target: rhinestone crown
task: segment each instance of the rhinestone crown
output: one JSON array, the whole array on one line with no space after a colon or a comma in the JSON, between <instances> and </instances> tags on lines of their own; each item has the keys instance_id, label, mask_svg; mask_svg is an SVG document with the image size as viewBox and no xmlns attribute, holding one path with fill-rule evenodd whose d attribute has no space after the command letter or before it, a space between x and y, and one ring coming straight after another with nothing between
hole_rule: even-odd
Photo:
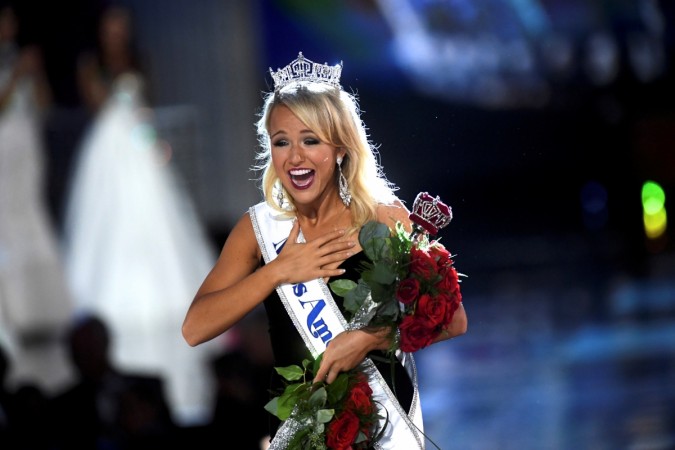
<instances>
[{"instance_id":1,"label":"rhinestone crown","mask_svg":"<svg viewBox=\"0 0 675 450\"><path fill-rule=\"evenodd\" d=\"M440 200L438 196L434 198L426 192L420 192L417 196L413 204L413 208L409 216L412 222L418 225L432 235L438 234L438 231L449 224L453 217L451 208Z\"/></svg>"},{"instance_id":2,"label":"rhinestone crown","mask_svg":"<svg viewBox=\"0 0 675 450\"><path fill-rule=\"evenodd\" d=\"M317 63L305 58L300 51L298 57L285 67L274 72L270 66L269 70L273 79L275 93L290 83L299 81L318 82L326 83L336 88L340 88L340 79L342 67L342 63L330 67L327 63L323 64Z\"/></svg>"}]
</instances>

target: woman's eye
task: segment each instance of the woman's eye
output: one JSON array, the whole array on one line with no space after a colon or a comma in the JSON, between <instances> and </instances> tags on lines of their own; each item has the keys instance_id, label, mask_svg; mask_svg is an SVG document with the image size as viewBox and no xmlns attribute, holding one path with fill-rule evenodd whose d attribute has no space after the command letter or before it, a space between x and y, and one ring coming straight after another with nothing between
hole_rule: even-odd
<instances>
[{"instance_id":1,"label":"woman's eye","mask_svg":"<svg viewBox=\"0 0 675 450\"><path fill-rule=\"evenodd\" d=\"M321 142L318 139L314 138L306 138L304 141L305 145L317 145Z\"/></svg>"},{"instance_id":2,"label":"woman's eye","mask_svg":"<svg viewBox=\"0 0 675 450\"><path fill-rule=\"evenodd\" d=\"M280 147L288 145L288 143L285 139L281 139L273 142L273 146L278 147Z\"/></svg>"}]
</instances>

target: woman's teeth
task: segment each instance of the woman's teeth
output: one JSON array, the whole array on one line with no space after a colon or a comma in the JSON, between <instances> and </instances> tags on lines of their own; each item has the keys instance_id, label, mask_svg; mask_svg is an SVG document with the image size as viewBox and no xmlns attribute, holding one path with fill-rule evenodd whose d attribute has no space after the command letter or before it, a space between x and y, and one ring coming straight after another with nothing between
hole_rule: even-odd
<instances>
[{"instance_id":1,"label":"woman's teeth","mask_svg":"<svg viewBox=\"0 0 675 450\"><path fill-rule=\"evenodd\" d=\"M312 183L314 176L314 171L309 169L300 169L296 170L289 171L290 178L295 187L300 188L306 188Z\"/></svg>"}]
</instances>

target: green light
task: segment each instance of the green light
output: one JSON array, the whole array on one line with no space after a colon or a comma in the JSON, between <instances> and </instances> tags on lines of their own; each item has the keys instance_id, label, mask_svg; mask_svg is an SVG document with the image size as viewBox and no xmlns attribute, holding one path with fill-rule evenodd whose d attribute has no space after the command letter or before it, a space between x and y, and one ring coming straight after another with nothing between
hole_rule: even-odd
<instances>
[{"instance_id":1,"label":"green light","mask_svg":"<svg viewBox=\"0 0 675 450\"><path fill-rule=\"evenodd\" d=\"M646 236L650 239L656 239L660 237L665 233L667 226L667 215L665 207L665 193L662 187L657 183L653 181L647 181L643 184L641 194L642 198L643 214L643 222Z\"/></svg>"},{"instance_id":2,"label":"green light","mask_svg":"<svg viewBox=\"0 0 675 450\"><path fill-rule=\"evenodd\" d=\"M642 203L645 214L654 214L663 209L665 202L665 193L662 187L658 183L651 181L646 181L642 187Z\"/></svg>"}]
</instances>

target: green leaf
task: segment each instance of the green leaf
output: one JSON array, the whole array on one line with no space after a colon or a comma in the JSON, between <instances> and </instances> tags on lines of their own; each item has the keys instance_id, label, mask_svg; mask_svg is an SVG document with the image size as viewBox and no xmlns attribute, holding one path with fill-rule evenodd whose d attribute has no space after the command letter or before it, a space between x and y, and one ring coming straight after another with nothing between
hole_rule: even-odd
<instances>
[{"instance_id":1,"label":"green leaf","mask_svg":"<svg viewBox=\"0 0 675 450\"><path fill-rule=\"evenodd\" d=\"M265 410L278 417L278 407L279 397L275 397L269 401L264 407Z\"/></svg>"},{"instance_id":2,"label":"green leaf","mask_svg":"<svg viewBox=\"0 0 675 450\"><path fill-rule=\"evenodd\" d=\"M374 239L387 238L391 236L391 231L388 226L383 223L376 221L370 221L364 224L359 232L359 241L362 245L367 242Z\"/></svg>"},{"instance_id":3,"label":"green leaf","mask_svg":"<svg viewBox=\"0 0 675 450\"><path fill-rule=\"evenodd\" d=\"M396 279L396 275L395 268L390 264L376 263L373 268L370 275L372 281L382 284L389 284L393 283Z\"/></svg>"},{"instance_id":4,"label":"green leaf","mask_svg":"<svg viewBox=\"0 0 675 450\"><path fill-rule=\"evenodd\" d=\"M369 221L361 229L359 233L359 241L366 255L372 261L376 261L391 253L391 249L389 239L391 236L391 231L385 224L374 221Z\"/></svg>"},{"instance_id":5,"label":"green leaf","mask_svg":"<svg viewBox=\"0 0 675 450\"><path fill-rule=\"evenodd\" d=\"M395 299L395 284L382 284L375 282L370 282L371 290L371 295L374 302L379 304L382 303L391 303L397 305L397 301Z\"/></svg>"},{"instance_id":6,"label":"green leaf","mask_svg":"<svg viewBox=\"0 0 675 450\"><path fill-rule=\"evenodd\" d=\"M396 318L397 319L400 313L400 309L399 305L397 301L393 301L389 302L382 302L379 307L376 315L379 317L390 317L394 322Z\"/></svg>"},{"instance_id":7,"label":"green leaf","mask_svg":"<svg viewBox=\"0 0 675 450\"><path fill-rule=\"evenodd\" d=\"M277 410L275 415L282 420L286 420L290 415L298 400L296 395L292 394L285 393L278 397L277 398Z\"/></svg>"},{"instance_id":8,"label":"green leaf","mask_svg":"<svg viewBox=\"0 0 675 450\"><path fill-rule=\"evenodd\" d=\"M335 413L335 409L319 409L321 410L317 411L316 418L319 423L328 423L333 417Z\"/></svg>"},{"instance_id":9,"label":"green leaf","mask_svg":"<svg viewBox=\"0 0 675 450\"><path fill-rule=\"evenodd\" d=\"M341 297L345 297L348 292L354 289L358 285L354 281L346 279L340 279L329 283L331 290L337 295Z\"/></svg>"},{"instance_id":10,"label":"green leaf","mask_svg":"<svg viewBox=\"0 0 675 450\"><path fill-rule=\"evenodd\" d=\"M294 365L283 367L275 367L275 370L284 378L289 381L294 381L298 380L302 378L304 374L304 370L300 366Z\"/></svg>"},{"instance_id":11,"label":"green leaf","mask_svg":"<svg viewBox=\"0 0 675 450\"><path fill-rule=\"evenodd\" d=\"M354 444L357 444L366 441L367 439L366 435L361 431L359 431L358 435L354 442Z\"/></svg>"},{"instance_id":12,"label":"green leaf","mask_svg":"<svg viewBox=\"0 0 675 450\"><path fill-rule=\"evenodd\" d=\"M311 371L313 376L315 376L318 371L323 357L323 353L321 353L313 362Z\"/></svg>"},{"instance_id":13,"label":"green leaf","mask_svg":"<svg viewBox=\"0 0 675 450\"><path fill-rule=\"evenodd\" d=\"M327 386L328 400L329 404L335 404L339 402L346 394L348 390L349 380L349 374L346 372L341 372L338 376L331 384Z\"/></svg>"},{"instance_id":14,"label":"green leaf","mask_svg":"<svg viewBox=\"0 0 675 450\"><path fill-rule=\"evenodd\" d=\"M363 280L359 280L359 281L355 288L350 291L345 295L343 304L345 309L349 312L353 314L362 306L367 297L370 292L370 288L368 286Z\"/></svg>"},{"instance_id":15,"label":"green leaf","mask_svg":"<svg viewBox=\"0 0 675 450\"><path fill-rule=\"evenodd\" d=\"M313 392L309 399L309 404L313 406L319 407L323 407L326 403L327 395L326 389L324 387L320 387Z\"/></svg>"}]
</instances>

